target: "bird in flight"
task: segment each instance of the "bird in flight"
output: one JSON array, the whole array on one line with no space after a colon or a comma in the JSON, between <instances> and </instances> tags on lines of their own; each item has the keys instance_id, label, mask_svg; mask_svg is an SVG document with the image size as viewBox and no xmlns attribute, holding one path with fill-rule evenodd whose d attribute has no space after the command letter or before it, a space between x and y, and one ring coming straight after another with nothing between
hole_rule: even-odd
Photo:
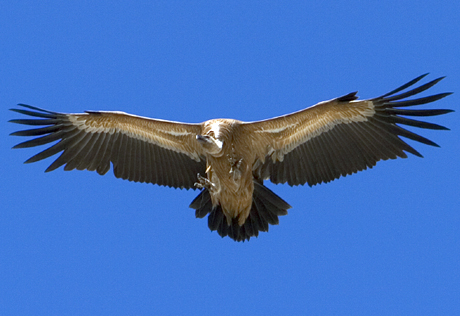
<instances>
[{"instance_id":1,"label":"bird in flight","mask_svg":"<svg viewBox=\"0 0 460 316\"><path fill-rule=\"evenodd\" d=\"M327 101L293 113L261 121L245 122L233 119L214 119L195 124L155 119L132 115L123 112L101 111L89 111L79 114L69 114L54 112L23 104L11 111L34 117L30 119L14 119L9 122L32 126L36 128L14 132L10 135L37 137L18 144L12 148L23 148L55 143L50 147L28 159L25 163L35 162L63 152L47 169L46 173L64 165L64 170L84 170L97 171L101 176L108 172L111 164L116 177L132 181L149 183L178 188L202 190L190 205L199 219L208 215L208 227L223 237L228 236L236 241L247 240L279 222L278 216L285 215L291 206L262 183L266 180L276 183L287 183L291 186L307 184L311 186L323 183L373 167L380 160L407 158L406 152L421 157L420 153L400 138L400 136L429 145L439 146L433 142L400 126L405 125L428 129L447 130L444 126L413 119L407 116L420 117L442 115L453 111L446 109L413 109L409 107L434 102L452 93L442 93L424 97L407 99L430 88L443 78L439 78L414 88L412 87L428 74L424 74L384 95L371 99L359 100L355 92Z\"/></svg>"}]
</instances>

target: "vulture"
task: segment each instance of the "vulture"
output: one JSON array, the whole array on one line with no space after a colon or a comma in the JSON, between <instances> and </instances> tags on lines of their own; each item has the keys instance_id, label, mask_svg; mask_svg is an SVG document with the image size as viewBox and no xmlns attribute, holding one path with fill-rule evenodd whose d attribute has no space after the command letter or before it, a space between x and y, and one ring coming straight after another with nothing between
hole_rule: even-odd
<instances>
[{"instance_id":1,"label":"vulture","mask_svg":"<svg viewBox=\"0 0 460 316\"><path fill-rule=\"evenodd\" d=\"M213 119L197 124L179 122L148 118L115 111L88 111L76 114L59 113L20 103L12 111L33 117L28 119L12 119L11 122L35 127L15 132L10 135L36 137L13 146L18 149L54 143L49 147L24 162L35 162L62 153L45 171L52 171L64 165L64 170L91 170L103 175L112 167L115 177L137 182L142 182L183 189L200 189L200 194L189 204L198 219L208 215L208 227L223 237L228 236L236 241L245 241L279 223L278 216L286 215L290 205L264 185L264 179L276 184L286 183L292 186L307 184L311 186L323 183L373 167L380 160L407 158L407 153L422 157L420 153L399 137L404 137L427 145L439 146L432 141L406 129L400 125L437 130L447 130L444 126L409 118L442 115L453 111L448 109L413 109L409 107L434 102L452 93L442 93L423 97L409 98L428 89L440 81L442 77L416 87L413 86L428 74L424 74L388 93L372 99L359 100L355 92L327 101L322 102L297 112L261 121L245 122L233 119Z\"/></svg>"}]
</instances>

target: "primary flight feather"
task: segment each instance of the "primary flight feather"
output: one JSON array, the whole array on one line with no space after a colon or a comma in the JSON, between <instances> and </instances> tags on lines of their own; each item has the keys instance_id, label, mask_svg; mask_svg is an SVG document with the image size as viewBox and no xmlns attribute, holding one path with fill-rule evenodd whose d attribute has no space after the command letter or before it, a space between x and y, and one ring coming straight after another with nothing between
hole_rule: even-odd
<instances>
[{"instance_id":1,"label":"primary flight feather","mask_svg":"<svg viewBox=\"0 0 460 316\"><path fill-rule=\"evenodd\" d=\"M63 152L45 171L51 171L64 165L64 170L85 169L103 174L107 173L111 163L116 177L133 181L150 183L172 187L202 190L189 207L196 209L196 216L202 218L208 215L208 226L222 237L227 236L237 241L244 241L278 223L278 216L287 214L290 205L262 184L264 180L292 185L315 184L326 182L372 167L380 160L394 159L398 157L406 158L408 152L421 157L420 153L402 140L401 136L429 145L439 146L433 142L400 126L405 125L429 129L447 130L443 126L413 119L406 116L433 116L453 112L445 109L412 109L407 107L438 101L451 93L442 93L421 98L407 99L430 88L443 78L439 78L404 92L427 75L422 75L394 90L379 97L359 101L355 92L335 99L322 102L301 111L270 119L253 122L246 122L230 119L214 119L198 124L192 124L141 117L119 112L88 111L80 114L68 114L49 111L19 103L22 108L10 110L34 117L30 119L14 119L9 122L41 127L11 133L16 136L39 136L12 147L17 148L33 147L59 141L50 147L28 159L26 163L35 162Z\"/></svg>"}]
</instances>

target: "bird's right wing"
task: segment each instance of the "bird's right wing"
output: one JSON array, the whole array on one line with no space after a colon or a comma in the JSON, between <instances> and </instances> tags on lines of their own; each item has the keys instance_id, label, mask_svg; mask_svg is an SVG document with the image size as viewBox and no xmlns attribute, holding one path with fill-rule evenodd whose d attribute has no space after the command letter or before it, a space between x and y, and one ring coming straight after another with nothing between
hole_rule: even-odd
<instances>
[{"instance_id":1,"label":"bird's right wing","mask_svg":"<svg viewBox=\"0 0 460 316\"><path fill-rule=\"evenodd\" d=\"M56 154L62 151L62 153L45 171L51 171L63 165L65 170L95 170L103 176L110 168L110 161L113 166L115 177L138 182L144 182L179 188L193 188L198 173L204 174L206 166L204 155L201 148L196 141L196 135L200 134L201 128L200 124L190 124L153 119L131 115L120 112L103 112L89 111L79 114L68 114L49 111L28 105L18 104L28 109L10 109L16 112L34 117L33 119L14 119L9 122L41 127L15 132L10 135L19 136L41 136L16 145L12 148L23 148L37 146L59 141L50 147L28 159L26 163L36 162Z\"/></svg>"},{"instance_id":2,"label":"bird's right wing","mask_svg":"<svg viewBox=\"0 0 460 316\"><path fill-rule=\"evenodd\" d=\"M447 128L439 125L410 118L406 116L425 117L445 114L453 111L445 109L406 109L406 108L436 101L451 93L444 93L413 99L407 99L430 88L443 78L439 78L405 92L402 92L426 76L422 75L394 90L381 96L365 100L358 100L355 92L335 99L322 102L303 110L276 118L242 124L243 133L253 138L253 147L259 160L255 167L256 177L269 180L275 183L287 183L291 185L308 184L313 185L323 182L328 182L373 166L380 160L403 158L407 157L405 151L421 157L417 151L399 137L402 136L429 145L438 146L433 142L398 125L401 124L422 128L442 130Z\"/></svg>"}]
</instances>

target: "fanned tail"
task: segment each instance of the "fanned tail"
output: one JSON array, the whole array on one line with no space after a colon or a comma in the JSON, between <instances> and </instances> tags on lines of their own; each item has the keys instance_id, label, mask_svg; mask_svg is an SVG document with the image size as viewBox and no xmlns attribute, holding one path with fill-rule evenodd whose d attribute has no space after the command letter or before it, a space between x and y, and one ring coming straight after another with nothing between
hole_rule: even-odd
<instances>
[{"instance_id":1,"label":"fanned tail","mask_svg":"<svg viewBox=\"0 0 460 316\"><path fill-rule=\"evenodd\" d=\"M292 207L277 195L262 184L254 181L254 189L252 207L249 215L245 222L241 227L238 223L238 218L233 218L232 222L229 226L220 206L212 207L211 197L207 189L202 190L200 194L191 202L190 207L196 210L195 214L197 218L204 218L208 213L208 226L212 232L216 230L221 237L228 236L236 241L243 241L248 240L253 236L257 237L260 231L267 232L269 229L269 224L276 226L279 222L278 216L287 215L287 209Z\"/></svg>"}]
</instances>

